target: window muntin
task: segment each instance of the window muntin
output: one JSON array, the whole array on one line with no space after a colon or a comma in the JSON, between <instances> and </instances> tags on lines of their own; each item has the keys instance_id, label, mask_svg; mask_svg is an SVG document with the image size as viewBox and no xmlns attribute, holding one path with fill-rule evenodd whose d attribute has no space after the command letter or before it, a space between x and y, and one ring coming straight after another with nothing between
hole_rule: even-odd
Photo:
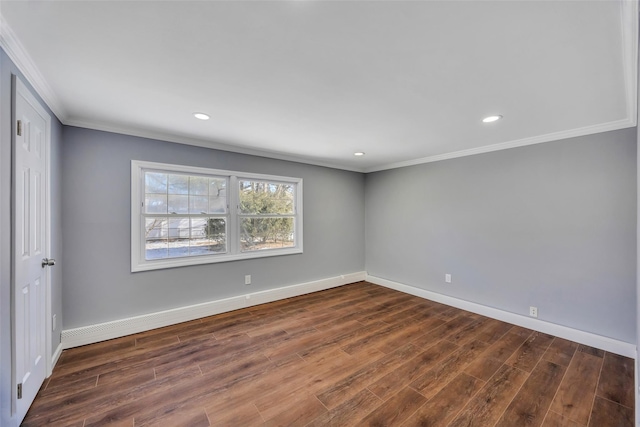
<instances>
[{"instance_id":1,"label":"window muntin","mask_svg":"<svg viewBox=\"0 0 640 427\"><path fill-rule=\"evenodd\" d=\"M145 260L208 255L227 252L226 239L228 177L195 175L165 171L143 169L144 189L144 202L143 209L145 241ZM221 214L214 217L210 214Z\"/></svg>"},{"instance_id":2,"label":"window muntin","mask_svg":"<svg viewBox=\"0 0 640 427\"><path fill-rule=\"evenodd\" d=\"M145 217L145 259L149 260L221 253L226 253L226 218L212 217L196 218L180 217L176 218L158 217Z\"/></svg>"},{"instance_id":3,"label":"window muntin","mask_svg":"<svg viewBox=\"0 0 640 427\"><path fill-rule=\"evenodd\" d=\"M297 253L302 253L302 180L297 178L269 176L138 161L132 161L132 271L136 271Z\"/></svg>"},{"instance_id":4,"label":"window muntin","mask_svg":"<svg viewBox=\"0 0 640 427\"><path fill-rule=\"evenodd\" d=\"M225 214L227 210L227 201L226 190L228 186L228 177L194 175L164 172L153 170L144 170L145 203L144 210L146 214Z\"/></svg>"}]
</instances>

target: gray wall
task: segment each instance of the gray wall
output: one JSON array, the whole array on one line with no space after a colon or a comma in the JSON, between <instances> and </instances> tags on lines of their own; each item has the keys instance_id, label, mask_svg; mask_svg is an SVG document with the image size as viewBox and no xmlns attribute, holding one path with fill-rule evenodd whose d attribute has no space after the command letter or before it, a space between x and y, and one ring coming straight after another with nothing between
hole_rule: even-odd
<instances>
[{"instance_id":1,"label":"gray wall","mask_svg":"<svg viewBox=\"0 0 640 427\"><path fill-rule=\"evenodd\" d=\"M538 306L539 319L632 343L636 341L636 128L622 130L369 174L366 178L366 264L368 274L526 316L529 306ZM445 273L452 273L453 284L444 284Z\"/></svg>"},{"instance_id":2,"label":"gray wall","mask_svg":"<svg viewBox=\"0 0 640 427\"><path fill-rule=\"evenodd\" d=\"M62 166L64 250L65 260L63 302L65 329L78 327L242 294L311 281L364 270L364 178L362 174L258 157L65 126L63 133ZM132 159L304 178L304 254L292 255L134 273L130 273L130 163ZM244 274L252 274L252 285L244 286Z\"/></svg>"},{"instance_id":3,"label":"gray wall","mask_svg":"<svg viewBox=\"0 0 640 427\"><path fill-rule=\"evenodd\" d=\"M0 369L0 425L9 427L16 424L16 420L11 418L10 409L12 385L11 376L11 322L10 311L11 291L10 281L11 273L10 242L11 158L11 112L12 108L11 83L12 74L23 76L1 48L0 51ZM52 271L51 287L52 291L52 314L57 314L58 327L52 336L52 355L60 342L60 332L62 328L62 271L63 267L61 233L61 191L60 160L62 125L48 109L52 117L51 166L51 216L52 226L51 235L52 239L50 256L57 259L59 263ZM23 77L23 81L35 95L35 92Z\"/></svg>"}]
</instances>

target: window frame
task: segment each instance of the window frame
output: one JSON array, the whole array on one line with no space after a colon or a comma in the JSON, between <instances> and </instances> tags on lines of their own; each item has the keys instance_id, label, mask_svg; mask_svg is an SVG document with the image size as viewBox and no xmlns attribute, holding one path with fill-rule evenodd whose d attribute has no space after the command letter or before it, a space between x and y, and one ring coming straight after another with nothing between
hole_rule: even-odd
<instances>
[{"instance_id":1,"label":"window frame","mask_svg":"<svg viewBox=\"0 0 640 427\"><path fill-rule=\"evenodd\" d=\"M303 179L299 178L241 172L135 160L131 160L131 272L147 271L152 270L259 258L303 253ZM218 178L226 178L228 183L227 200L227 219L226 252L222 253L147 260L145 255L144 216L145 185L143 173L148 170L160 172L210 176ZM265 249L250 251L242 251L240 240L240 221L243 216L240 212L239 205L239 180L249 180L291 184L295 187L294 206L294 213L282 216L294 218L294 247ZM224 214L211 214L211 216L224 217Z\"/></svg>"}]
</instances>

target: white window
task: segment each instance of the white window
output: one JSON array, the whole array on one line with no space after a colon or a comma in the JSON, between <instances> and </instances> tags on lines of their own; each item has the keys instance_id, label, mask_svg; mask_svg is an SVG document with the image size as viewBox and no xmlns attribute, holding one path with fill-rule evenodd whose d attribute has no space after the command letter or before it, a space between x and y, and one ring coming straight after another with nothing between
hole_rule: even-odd
<instances>
[{"instance_id":1,"label":"white window","mask_svg":"<svg viewBox=\"0 0 640 427\"><path fill-rule=\"evenodd\" d=\"M302 253L302 179L227 171L139 161L133 160L132 165L132 179L131 198L132 202L131 247L132 271L139 271L298 253Z\"/></svg>"}]
</instances>

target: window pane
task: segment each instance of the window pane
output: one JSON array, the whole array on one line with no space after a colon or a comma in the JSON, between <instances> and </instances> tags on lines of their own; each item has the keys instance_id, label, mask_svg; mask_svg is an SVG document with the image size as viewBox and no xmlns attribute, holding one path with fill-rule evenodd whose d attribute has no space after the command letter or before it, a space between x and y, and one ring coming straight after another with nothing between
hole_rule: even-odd
<instances>
[{"instance_id":1,"label":"window pane","mask_svg":"<svg viewBox=\"0 0 640 427\"><path fill-rule=\"evenodd\" d=\"M168 194L188 194L189 190L189 175L168 175Z\"/></svg>"},{"instance_id":2,"label":"window pane","mask_svg":"<svg viewBox=\"0 0 640 427\"><path fill-rule=\"evenodd\" d=\"M294 214L294 203L295 185L289 184L274 183L263 181L257 181L239 180L240 192L240 212L243 214Z\"/></svg>"},{"instance_id":3,"label":"window pane","mask_svg":"<svg viewBox=\"0 0 640 427\"><path fill-rule=\"evenodd\" d=\"M226 198L218 197L210 197L209 200L209 208L208 213L217 214L226 213L227 207L227 205Z\"/></svg>"},{"instance_id":4,"label":"window pane","mask_svg":"<svg viewBox=\"0 0 640 427\"><path fill-rule=\"evenodd\" d=\"M189 212L193 214L206 214L208 210L209 200L207 196L197 196L191 195L189 198Z\"/></svg>"},{"instance_id":5,"label":"window pane","mask_svg":"<svg viewBox=\"0 0 640 427\"><path fill-rule=\"evenodd\" d=\"M173 214L184 214L188 213L188 207L189 195L171 195L171 193L168 197L168 213Z\"/></svg>"},{"instance_id":6,"label":"window pane","mask_svg":"<svg viewBox=\"0 0 640 427\"><path fill-rule=\"evenodd\" d=\"M183 239L187 239L190 237L189 232L189 218L170 218L168 221L168 237L170 240Z\"/></svg>"},{"instance_id":7,"label":"window pane","mask_svg":"<svg viewBox=\"0 0 640 427\"><path fill-rule=\"evenodd\" d=\"M149 260L153 259L166 258L168 254L168 221L163 218L145 218L145 258Z\"/></svg>"},{"instance_id":8,"label":"window pane","mask_svg":"<svg viewBox=\"0 0 640 427\"><path fill-rule=\"evenodd\" d=\"M226 220L223 218L193 218L191 221L191 230L190 255L201 255L226 252Z\"/></svg>"},{"instance_id":9,"label":"window pane","mask_svg":"<svg viewBox=\"0 0 640 427\"><path fill-rule=\"evenodd\" d=\"M144 176L145 182L145 213L167 213L167 174L156 172L145 172Z\"/></svg>"},{"instance_id":10,"label":"window pane","mask_svg":"<svg viewBox=\"0 0 640 427\"><path fill-rule=\"evenodd\" d=\"M201 195L208 196L208 187L209 177L194 176L189 177L189 194L194 195Z\"/></svg>"},{"instance_id":11,"label":"window pane","mask_svg":"<svg viewBox=\"0 0 640 427\"><path fill-rule=\"evenodd\" d=\"M145 193L163 194L167 194L167 174L163 173L153 172L145 172Z\"/></svg>"},{"instance_id":12,"label":"window pane","mask_svg":"<svg viewBox=\"0 0 640 427\"><path fill-rule=\"evenodd\" d=\"M167 194L145 194L145 213L160 214L167 214Z\"/></svg>"},{"instance_id":13,"label":"window pane","mask_svg":"<svg viewBox=\"0 0 640 427\"><path fill-rule=\"evenodd\" d=\"M241 237L240 239L242 251L248 251L291 247L295 246L294 235L294 219L290 217L285 218L242 218L241 223Z\"/></svg>"},{"instance_id":14,"label":"window pane","mask_svg":"<svg viewBox=\"0 0 640 427\"><path fill-rule=\"evenodd\" d=\"M181 257L189 255L189 231L190 233L189 224L189 218L172 218L168 220L168 257Z\"/></svg>"},{"instance_id":15,"label":"window pane","mask_svg":"<svg viewBox=\"0 0 640 427\"><path fill-rule=\"evenodd\" d=\"M227 205L226 186L227 182L226 179L210 178L209 183L209 206L208 213L226 213Z\"/></svg>"}]
</instances>

